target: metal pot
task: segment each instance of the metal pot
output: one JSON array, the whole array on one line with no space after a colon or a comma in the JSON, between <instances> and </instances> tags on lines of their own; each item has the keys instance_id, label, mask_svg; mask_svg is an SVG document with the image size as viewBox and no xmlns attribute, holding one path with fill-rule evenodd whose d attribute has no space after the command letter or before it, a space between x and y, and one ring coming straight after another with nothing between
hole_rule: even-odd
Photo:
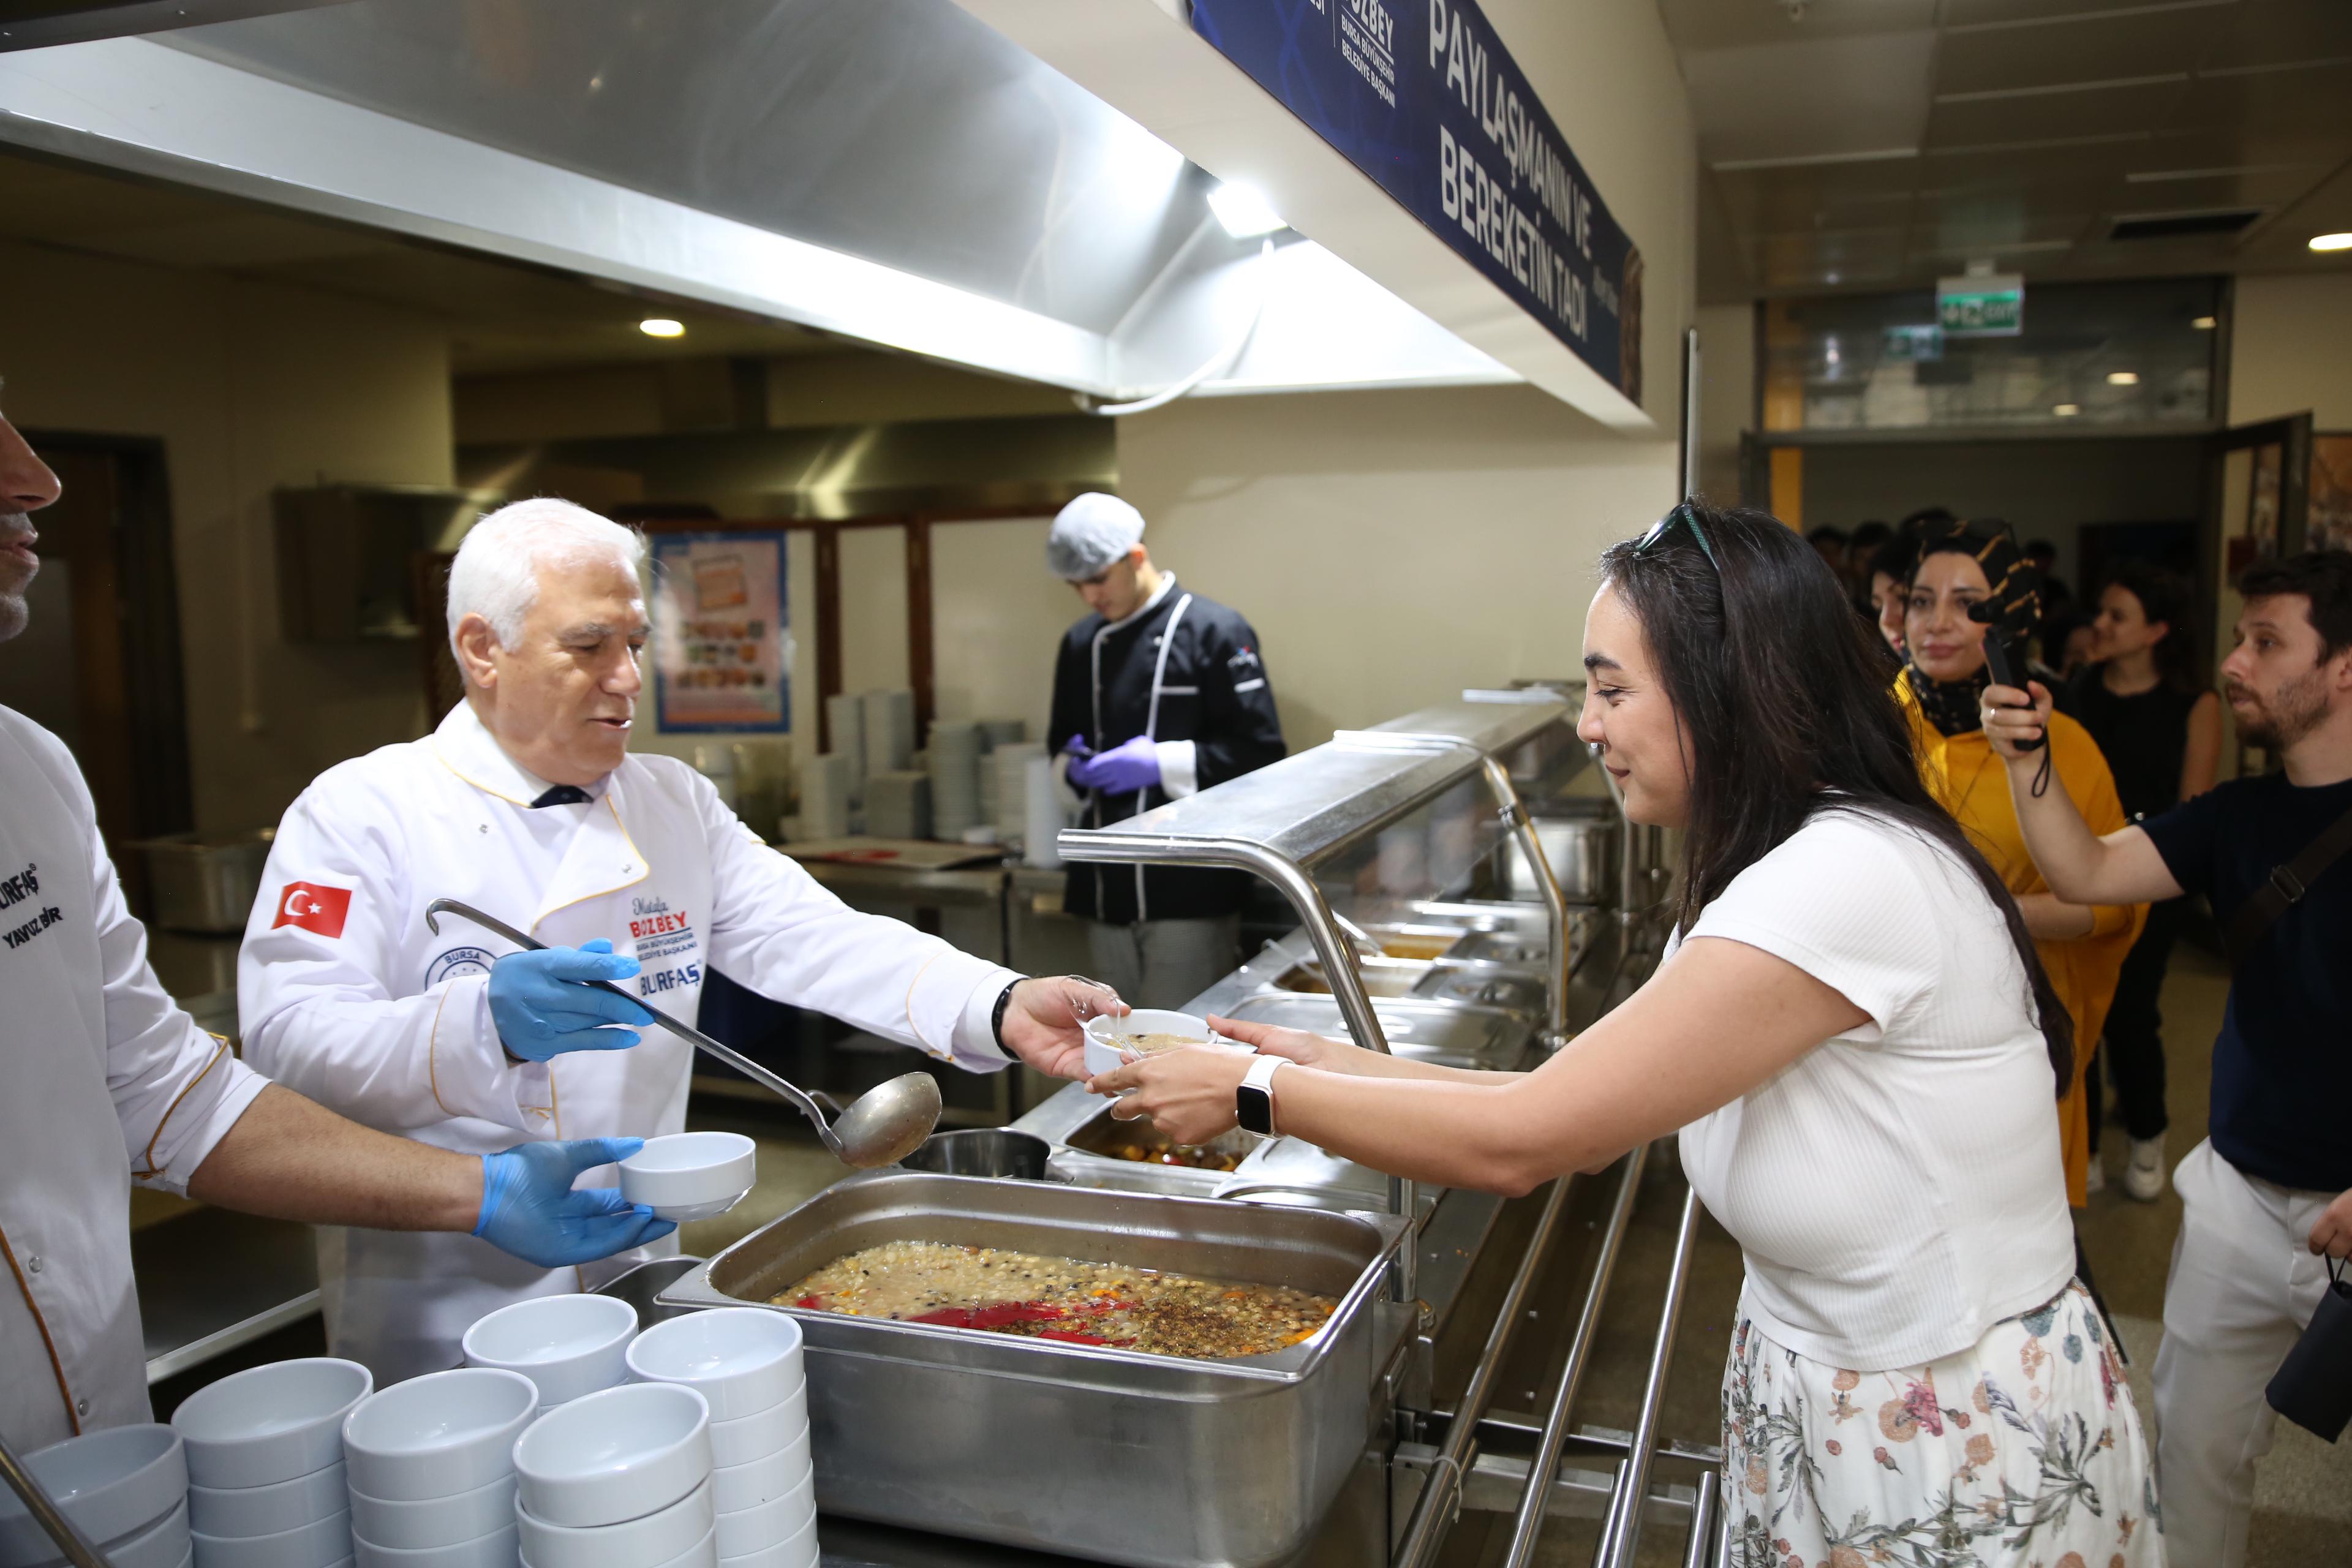
<instances>
[{"instance_id":1,"label":"metal pot","mask_svg":"<svg viewBox=\"0 0 2352 1568\"><path fill-rule=\"evenodd\" d=\"M1034 1181L1048 1180L1047 1162L1053 1149L1047 1142L1031 1134L998 1129L984 1129L936 1133L898 1163L906 1169L943 1174Z\"/></svg>"},{"instance_id":2,"label":"metal pot","mask_svg":"<svg viewBox=\"0 0 2352 1568\"><path fill-rule=\"evenodd\" d=\"M1571 904L1601 905L1614 901L1623 840L1623 824L1610 801L1595 800L1589 810L1579 810L1570 815L1549 815L1534 818L1533 826L1566 901ZM1524 854L1514 840L1507 847L1507 896L1531 901L1539 896Z\"/></svg>"}]
</instances>

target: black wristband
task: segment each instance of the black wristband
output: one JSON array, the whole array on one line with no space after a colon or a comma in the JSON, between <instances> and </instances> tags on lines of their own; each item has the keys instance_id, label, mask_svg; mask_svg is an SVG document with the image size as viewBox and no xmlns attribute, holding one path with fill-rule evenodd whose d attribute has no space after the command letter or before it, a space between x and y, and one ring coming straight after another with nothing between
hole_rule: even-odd
<instances>
[{"instance_id":1,"label":"black wristband","mask_svg":"<svg viewBox=\"0 0 2352 1568\"><path fill-rule=\"evenodd\" d=\"M991 1020L992 1034L995 1044L1001 1052L1006 1049L1003 1032L1004 1018L1013 992L1021 982L1017 980L1005 987L997 999L992 1009Z\"/></svg>"}]
</instances>

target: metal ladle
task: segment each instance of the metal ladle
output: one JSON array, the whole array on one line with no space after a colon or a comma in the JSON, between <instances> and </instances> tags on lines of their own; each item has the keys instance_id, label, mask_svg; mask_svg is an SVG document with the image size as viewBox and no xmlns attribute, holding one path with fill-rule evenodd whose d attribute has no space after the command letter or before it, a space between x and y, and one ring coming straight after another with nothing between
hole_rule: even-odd
<instances>
[{"instance_id":1,"label":"metal ladle","mask_svg":"<svg viewBox=\"0 0 2352 1568\"><path fill-rule=\"evenodd\" d=\"M653 1007L616 985L604 982L583 982L646 1007L658 1024L793 1104L817 1130L828 1150L847 1165L862 1169L894 1163L920 1145L936 1127L943 1106L937 1081L923 1071L907 1074L869 1089L828 1123L815 1098L776 1074L708 1035ZM444 912L460 916L501 936L522 950L542 950L548 945L460 901L442 898L429 904L425 913L428 930L438 934L436 916Z\"/></svg>"}]
</instances>

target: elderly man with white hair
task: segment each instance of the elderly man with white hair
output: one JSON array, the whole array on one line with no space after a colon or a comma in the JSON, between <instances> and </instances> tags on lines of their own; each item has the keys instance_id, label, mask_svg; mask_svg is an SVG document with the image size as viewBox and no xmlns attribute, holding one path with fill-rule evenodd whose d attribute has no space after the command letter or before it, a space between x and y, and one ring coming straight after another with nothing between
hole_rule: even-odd
<instances>
[{"instance_id":1,"label":"elderly man with white hair","mask_svg":"<svg viewBox=\"0 0 2352 1568\"><path fill-rule=\"evenodd\" d=\"M897 921L854 911L747 831L704 779L679 761L629 752L648 625L639 581L640 536L568 502L539 499L504 507L468 533L451 571L447 622L467 695L430 735L337 765L303 792L280 824L239 964L247 1058L264 1072L355 1120L457 1151L486 1153L526 1140L675 1133L684 1126L693 1053L634 1002L586 984L609 981L691 1022L709 967L775 1000L820 1010L968 1068L989 1071L1017 1057L1058 1076L1083 1076L1081 1015L1106 1007L1103 994L1075 979L1029 980ZM521 1298L581 1289L675 1243L617 1257L595 1270L532 1268L471 1237L352 1229L321 1233L322 1302L334 1353L366 1363L385 1381L456 1364L464 1329L487 1311ZM425 907L443 897L471 904L550 945L530 952L449 918L429 931Z\"/></svg>"}]
</instances>

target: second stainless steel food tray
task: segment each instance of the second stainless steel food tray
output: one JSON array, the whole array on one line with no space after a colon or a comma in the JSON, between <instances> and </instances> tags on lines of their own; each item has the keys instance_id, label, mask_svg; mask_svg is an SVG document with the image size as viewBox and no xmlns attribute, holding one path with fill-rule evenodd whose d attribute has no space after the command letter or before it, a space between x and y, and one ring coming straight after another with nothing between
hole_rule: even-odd
<instances>
[{"instance_id":1,"label":"second stainless steel food tray","mask_svg":"<svg viewBox=\"0 0 2352 1568\"><path fill-rule=\"evenodd\" d=\"M1378 1311L1402 1223L1382 1215L1318 1213L1063 1186L883 1171L850 1177L747 1237L661 1293L667 1305L761 1307L793 1315L803 1326L819 1507L827 1511L1145 1568L1275 1563L1306 1542L1366 1446L1386 1338ZM995 1247L1314 1290L1340 1300L1326 1328L1305 1342L1266 1356L1202 1361L775 1306L768 1300L841 1255L891 1240L927 1240Z\"/></svg>"}]
</instances>

